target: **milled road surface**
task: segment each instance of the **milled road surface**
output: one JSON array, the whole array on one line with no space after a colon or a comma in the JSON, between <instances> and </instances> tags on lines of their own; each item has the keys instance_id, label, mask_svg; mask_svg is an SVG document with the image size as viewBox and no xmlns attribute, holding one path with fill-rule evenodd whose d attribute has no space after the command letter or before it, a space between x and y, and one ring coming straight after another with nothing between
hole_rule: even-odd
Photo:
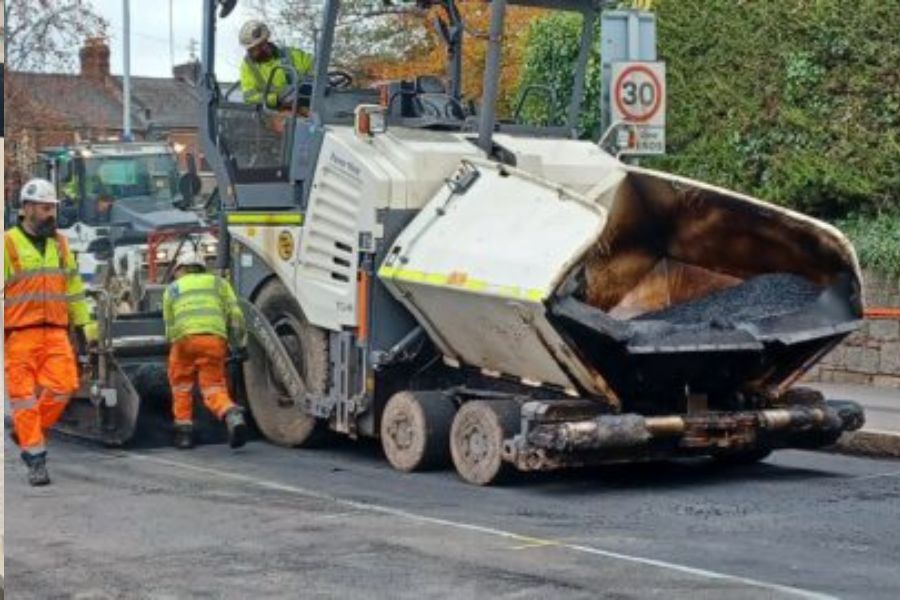
<instances>
[{"instance_id":1,"label":"milled road surface","mask_svg":"<svg viewBox=\"0 0 900 600\"><path fill-rule=\"evenodd\" d=\"M341 444L322 450L285 450L258 441L235 453L222 446L205 446L188 453L167 449L121 452L56 440L51 447L52 487L29 489L13 447L6 447L6 579L8 598L392 598L824 598L900 598L900 463L808 452L782 452L760 465L725 471L703 462L620 467L516 478L503 487L479 488L461 483L451 471L408 475L390 470L375 446Z\"/></svg>"}]
</instances>

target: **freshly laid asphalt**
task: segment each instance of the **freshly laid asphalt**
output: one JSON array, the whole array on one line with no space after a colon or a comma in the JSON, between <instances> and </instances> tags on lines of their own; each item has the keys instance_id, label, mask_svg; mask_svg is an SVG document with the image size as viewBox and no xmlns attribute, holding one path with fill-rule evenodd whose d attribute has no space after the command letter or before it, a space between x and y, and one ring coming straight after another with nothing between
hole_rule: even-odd
<instances>
[{"instance_id":1,"label":"freshly laid asphalt","mask_svg":"<svg viewBox=\"0 0 900 600\"><path fill-rule=\"evenodd\" d=\"M256 441L236 453L218 444L183 453L167 448L120 452L60 439L51 443L51 487L28 488L15 448L6 446L6 590L10 598L549 598L894 598L900 597L900 462L813 452L783 451L758 465L727 470L703 461L624 466L517 477L502 487L480 488L464 484L450 471L406 475L390 469L376 444L339 442L318 450L287 450Z\"/></svg>"}]
</instances>

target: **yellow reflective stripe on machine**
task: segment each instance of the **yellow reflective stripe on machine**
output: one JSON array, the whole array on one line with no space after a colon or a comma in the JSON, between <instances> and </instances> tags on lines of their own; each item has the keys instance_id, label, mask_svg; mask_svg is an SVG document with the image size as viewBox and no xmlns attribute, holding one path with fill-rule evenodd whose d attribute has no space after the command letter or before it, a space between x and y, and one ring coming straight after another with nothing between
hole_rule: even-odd
<instances>
[{"instance_id":1,"label":"yellow reflective stripe on machine","mask_svg":"<svg viewBox=\"0 0 900 600\"><path fill-rule=\"evenodd\" d=\"M414 283L478 292L501 297L528 300L534 302L541 302L545 296L544 291L537 289L527 289L516 286L493 284L483 280L469 278L464 274L457 272L447 274L429 273L415 270L386 266L382 266L377 273L381 279L392 279Z\"/></svg>"},{"instance_id":2,"label":"yellow reflective stripe on machine","mask_svg":"<svg viewBox=\"0 0 900 600\"><path fill-rule=\"evenodd\" d=\"M303 214L295 213L286 214L272 213L233 213L227 215L227 223L230 225L294 225L298 226L303 224Z\"/></svg>"}]
</instances>

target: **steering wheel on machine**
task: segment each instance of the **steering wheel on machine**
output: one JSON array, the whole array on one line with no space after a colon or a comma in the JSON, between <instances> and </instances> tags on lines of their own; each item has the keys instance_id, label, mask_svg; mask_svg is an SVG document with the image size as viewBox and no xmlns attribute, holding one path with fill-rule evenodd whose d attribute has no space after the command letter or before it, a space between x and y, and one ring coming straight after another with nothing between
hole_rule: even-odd
<instances>
[{"instance_id":1,"label":"steering wheel on machine","mask_svg":"<svg viewBox=\"0 0 900 600\"><path fill-rule=\"evenodd\" d=\"M346 71L338 69L328 71L327 75L328 79L328 84L330 88L338 90L349 89L353 82L353 77Z\"/></svg>"}]
</instances>

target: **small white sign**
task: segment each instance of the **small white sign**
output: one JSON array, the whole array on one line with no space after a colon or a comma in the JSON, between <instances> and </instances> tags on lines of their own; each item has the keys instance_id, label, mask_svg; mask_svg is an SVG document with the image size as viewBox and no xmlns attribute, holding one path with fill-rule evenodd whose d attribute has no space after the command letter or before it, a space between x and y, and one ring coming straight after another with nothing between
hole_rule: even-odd
<instances>
[{"instance_id":1,"label":"small white sign","mask_svg":"<svg viewBox=\"0 0 900 600\"><path fill-rule=\"evenodd\" d=\"M665 120L666 105L665 62L622 62L612 64L611 108L612 123L624 123L619 135L619 148L622 153L639 154L661 154L665 152Z\"/></svg>"},{"instance_id":2,"label":"small white sign","mask_svg":"<svg viewBox=\"0 0 900 600\"><path fill-rule=\"evenodd\" d=\"M661 127L657 127L644 125L625 125L621 131L619 138L619 151L623 154L665 154L665 129Z\"/></svg>"}]
</instances>

